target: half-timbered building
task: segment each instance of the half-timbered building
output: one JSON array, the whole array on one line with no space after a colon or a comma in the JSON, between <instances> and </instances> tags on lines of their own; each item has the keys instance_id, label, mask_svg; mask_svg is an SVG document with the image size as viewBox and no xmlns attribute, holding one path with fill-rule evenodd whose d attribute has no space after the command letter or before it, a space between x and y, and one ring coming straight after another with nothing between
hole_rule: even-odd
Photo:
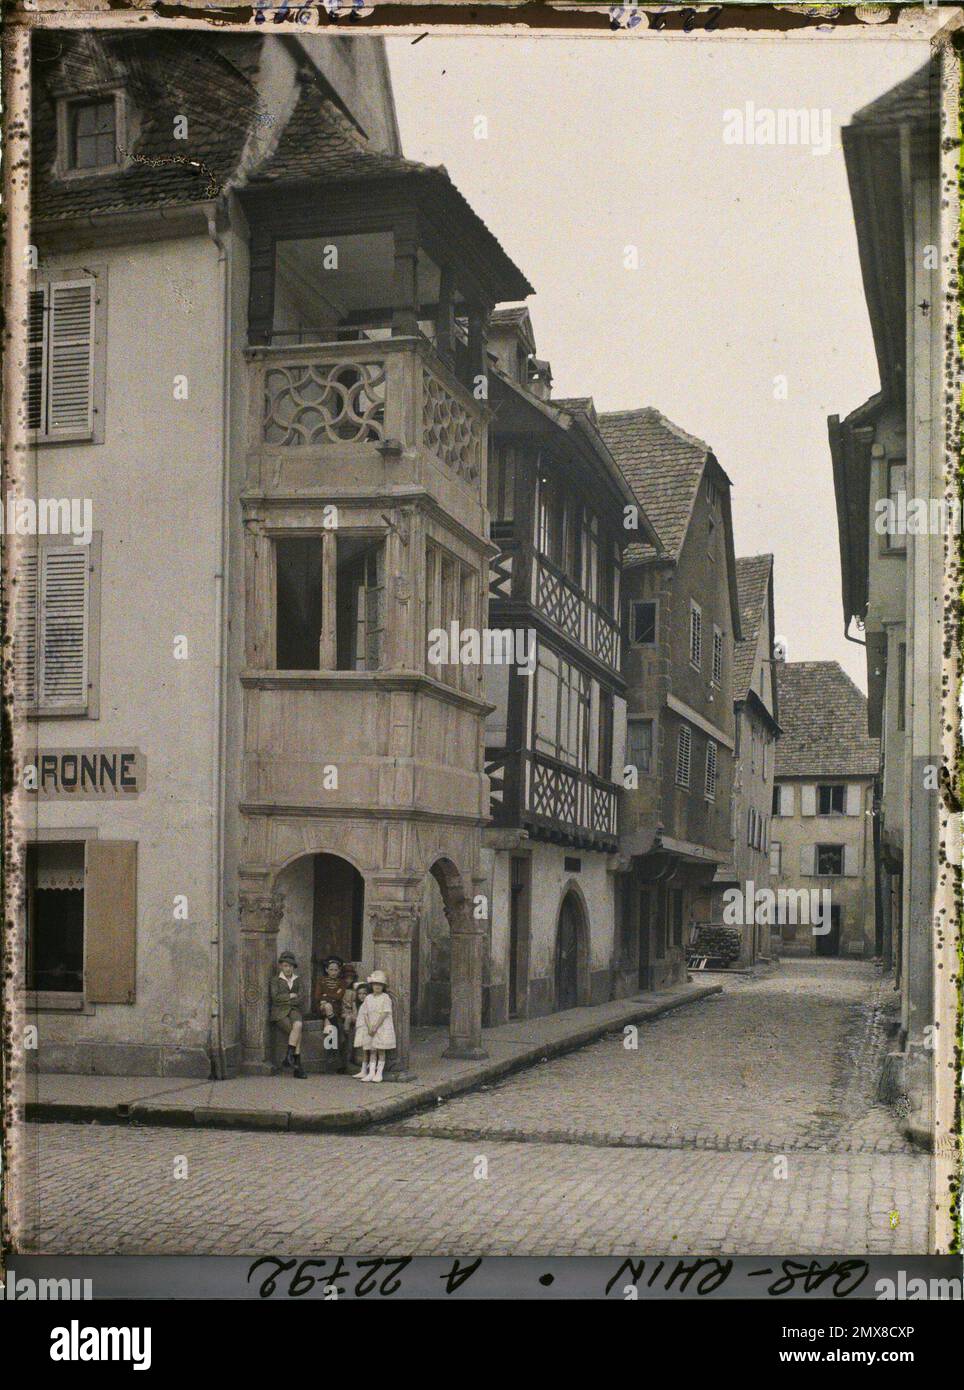
<instances>
[{"instance_id":1,"label":"half-timbered building","mask_svg":"<svg viewBox=\"0 0 964 1390\"><path fill-rule=\"evenodd\" d=\"M493 826L484 834L484 854L490 868L491 944L487 990L488 1017L530 1016L613 998L615 858L625 730L625 703L619 623L621 552L629 533L624 526L635 499L600 436L592 399L552 400L550 366L536 355L531 323L525 308L496 312L490 330L493 422L487 495L493 541L499 548L491 566L489 625L525 635L528 661L486 667L486 696L494 707L486 723L486 770L490 779ZM643 517L645 533L656 538Z\"/></svg>"}]
</instances>

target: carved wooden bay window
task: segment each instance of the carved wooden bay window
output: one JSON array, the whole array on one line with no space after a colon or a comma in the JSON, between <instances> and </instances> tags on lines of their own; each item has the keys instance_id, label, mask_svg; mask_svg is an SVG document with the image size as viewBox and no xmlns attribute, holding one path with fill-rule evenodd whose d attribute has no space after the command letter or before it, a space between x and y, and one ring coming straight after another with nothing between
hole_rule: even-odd
<instances>
[{"instance_id":1,"label":"carved wooden bay window","mask_svg":"<svg viewBox=\"0 0 964 1390\"><path fill-rule=\"evenodd\" d=\"M275 668L279 670L340 670L375 671L381 667L385 621L385 536L344 531L278 535L273 539L275 587Z\"/></svg>"}]
</instances>

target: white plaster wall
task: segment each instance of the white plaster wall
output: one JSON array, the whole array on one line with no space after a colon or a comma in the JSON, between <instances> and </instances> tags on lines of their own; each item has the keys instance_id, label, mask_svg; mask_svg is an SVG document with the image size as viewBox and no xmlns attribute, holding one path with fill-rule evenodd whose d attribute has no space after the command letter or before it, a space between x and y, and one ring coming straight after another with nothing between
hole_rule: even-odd
<instances>
[{"instance_id":1,"label":"white plaster wall","mask_svg":"<svg viewBox=\"0 0 964 1390\"><path fill-rule=\"evenodd\" d=\"M107 267L106 399L103 443L45 446L36 451L38 494L91 498L94 528L103 535L100 586L100 714L98 719L40 719L35 725L38 747L137 746L146 757L146 788L135 798L119 801L38 804L34 824L46 831L70 826L138 842L136 1002L132 1005L97 1005L85 1016L45 1012L42 1031L47 1041L116 1041L203 1047L208 1036L213 905L213 692L215 680L215 576L219 566L216 538L220 504L221 406L221 317L216 247L204 236L44 257L42 273L89 264ZM174 920L174 897L188 897L188 921ZM188 400L174 400L174 378L188 377ZM174 637L187 638L188 659L174 660Z\"/></svg>"}]
</instances>

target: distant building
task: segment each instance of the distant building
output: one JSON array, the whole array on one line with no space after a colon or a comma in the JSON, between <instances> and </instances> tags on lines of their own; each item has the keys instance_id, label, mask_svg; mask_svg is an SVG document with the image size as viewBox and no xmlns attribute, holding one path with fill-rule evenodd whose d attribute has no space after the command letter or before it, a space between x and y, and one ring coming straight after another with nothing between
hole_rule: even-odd
<instances>
[{"instance_id":1,"label":"distant building","mask_svg":"<svg viewBox=\"0 0 964 1390\"><path fill-rule=\"evenodd\" d=\"M795 896L780 917L793 916L795 920L778 922L782 954L869 958L879 953L880 943L875 911L873 814L879 763L879 741L866 733L867 700L835 661L776 664L781 733L777 747L770 848L771 888L791 891Z\"/></svg>"},{"instance_id":2,"label":"distant building","mask_svg":"<svg viewBox=\"0 0 964 1390\"><path fill-rule=\"evenodd\" d=\"M775 762L775 745L780 733L777 693L773 672L775 640L772 554L736 558L736 570L742 637L735 645L733 687L736 737L734 782L731 809L732 860L715 872L713 922L722 922L722 893L734 885L746 893L750 884L765 890L770 886L770 838ZM742 923L742 949L738 964L747 966L779 949L779 933L772 935L768 923L747 912Z\"/></svg>"},{"instance_id":3,"label":"distant building","mask_svg":"<svg viewBox=\"0 0 964 1390\"><path fill-rule=\"evenodd\" d=\"M681 430L653 408L599 415L601 432L659 537L659 547L641 535L626 548L623 577L623 604L628 711L627 764L629 771L619 845L625 868L621 886L622 970L644 988L660 988L685 978L687 946L696 926L710 923L713 873L731 858L730 814L736 733L733 700L733 645L741 636L730 508L730 481L708 445Z\"/></svg>"},{"instance_id":4,"label":"distant building","mask_svg":"<svg viewBox=\"0 0 964 1390\"><path fill-rule=\"evenodd\" d=\"M623 525L625 508L634 504L633 494L600 436L591 399L551 400L549 364L537 358L529 312L522 307L499 310L490 319L489 344L495 363L490 375L491 429L487 488L491 536L499 551L491 561L488 620L491 629L525 636L528 660L485 666L485 696L493 708L486 722L486 771L490 779L492 826L483 832L483 864L490 874L490 940L485 997L487 1023L604 1001L628 991L614 958L614 882L626 723L619 615L622 550L631 533ZM656 537L643 518L641 534Z\"/></svg>"}]
</instances>

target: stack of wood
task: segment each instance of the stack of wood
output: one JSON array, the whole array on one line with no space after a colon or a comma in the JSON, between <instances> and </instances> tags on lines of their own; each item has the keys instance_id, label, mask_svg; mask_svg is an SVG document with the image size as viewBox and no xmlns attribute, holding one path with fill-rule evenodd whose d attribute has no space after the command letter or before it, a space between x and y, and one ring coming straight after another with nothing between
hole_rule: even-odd
<instances>
[{"instance_id":1,"label":"stack of wood","mask_svg":"<svg viewBox=\"0 0 964 1390\"><path fill-rule=\"evenodd\" d=\"M704 968L728 968L740 957L742 943L740 930L732 928L712 925L700 927L690 948L690 958L705 958L706 963Z\"/></svg>"}]
</instances>

